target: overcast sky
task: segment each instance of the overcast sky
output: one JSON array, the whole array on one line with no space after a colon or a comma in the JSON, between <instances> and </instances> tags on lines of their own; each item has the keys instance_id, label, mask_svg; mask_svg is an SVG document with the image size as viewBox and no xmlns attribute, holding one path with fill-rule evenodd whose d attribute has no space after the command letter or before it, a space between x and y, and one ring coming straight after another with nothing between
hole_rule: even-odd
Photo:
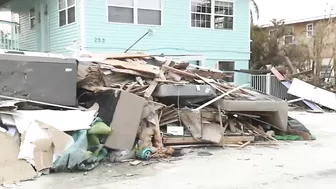
<instances>
[{"instance_id":1,"label":"overcast sky","mask_svg":"<svg viewBox=\"0 0 336 189\"><path fill-rule=\"evenodd\" d=\"M306 18L329 15L331 13L336 15L336 0L255 0L258 5L260 14L259 20L255 21L257 25L269 24L269 20L274 18L279 19L292 20L290 21Z\"/></svg>"}]
</instances>

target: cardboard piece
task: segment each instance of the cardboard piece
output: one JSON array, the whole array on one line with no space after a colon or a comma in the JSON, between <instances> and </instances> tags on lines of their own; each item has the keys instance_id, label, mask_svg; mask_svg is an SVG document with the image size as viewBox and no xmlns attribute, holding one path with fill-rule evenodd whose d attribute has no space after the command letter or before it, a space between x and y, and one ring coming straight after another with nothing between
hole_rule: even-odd
<instances>
[{"instance_id":1,"label":"cardboard piece","mask_svg":"<svg viewBox=\"0 0 336 189\"><path fill-rule=\"evenodd\" d=\"M51 126L37 121L32 121L28 120L22 120L16 123L27 124L29 126L23 125L18 125L18 128L27 128L22 131L24 131L20 148L20 151L18 155L18 159L24 159L26 160L35 167L37 171L45 170L52 167L53 162L69 147L74 144L74 139L69 135L63 132L58 130Z\"/></svg>"},{"instance_id":2,"label":"cardboard piece","mask_svg":"<svg viewBox=\"0 0 336 189\"><path fill-rule=\"evenodd\" d=\"M91 124L95 117L95 115L97 111L95 110L84 111L78 110L59 111L55 110L35 110L31 111L21 110L16 112L26 119L35 120L44 123L53 127L61 131L73 131L85 129L89 129ZM17 118L15 118L16 122Z\"/></svg>"},{"instance_id":3,"label":"cardboard piece","mask_svg":"<svg viewBox=\"0 0 336 189\"><path fill-rule=\"evenodd\" d=\"M17 159L17 158L19 151L19 147L14 138L4 133L0 132L1 151L0 162L0 186L4 183L11 183L33 179L37 176L37 175L33 168L29 163L24 160L21 160Z\"/></svg>"},{"instance_id":4,"label":"cardboard piece","mask_svg":"<svg viewBox=\"0 0 336 189\"><path fill-rule=\"evenodd\" d=\"M105 145L106 147L114 149L126 149L132 151L137 132L139 127L143 112L144 107L147 101L143 98L128 92L124 91L119 91L120 95L113 115L113 119L110 125L113 131L107 138Z\"/></svg>"}]
</instances>

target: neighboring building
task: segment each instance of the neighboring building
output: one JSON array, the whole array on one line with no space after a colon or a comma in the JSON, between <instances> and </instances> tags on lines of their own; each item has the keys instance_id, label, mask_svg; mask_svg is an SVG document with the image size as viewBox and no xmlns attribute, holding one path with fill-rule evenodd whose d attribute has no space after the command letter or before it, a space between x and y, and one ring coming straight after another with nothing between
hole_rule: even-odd
<instances>
[{"instance_id":1,"label":"neighboring building","mask_svg":"<svg viewBox=\"0 0 336 189\"><path fill-rule=\"evenodd\" d=\"M294 44L303 44L307 45L309 49L311 54L313 54L314 42L314 38L317 32L316 29L318 23L323 21L328 22L329 20L328 28L325 28L324 39L324 48L322 52L322 68L321 75L325 78L329 78L330 75L334 75L332 68L334 63L333 54L333 49L336 48L336 15L330 15L326 16L316 17L304 19L292 21L285 21L285 25L290 29L292 34L284 36L281 42L285 45ZM273 35L273 30L271 25L266 25L262 27L264 27L270 35Z\"/></svg>"},{"instance_id":2,"label":"neighboring building","mask_svg":"<svg viewBox=\"0 0 336 189\"><path fill-rule=\"evenodd\" d=\"M133 47L130 51L141 51L155 55L163 54L168 55L177 55L188 54L194 56L185 56L184 58L202 66L217 68L228 71L228 75L235 75L228 80L237 84L246 83L249 79L247 75L234 73L234 69L248 69L250 54L250 17L249 13L250 0L9 0L0 0L4 6L14 14L18 14L20 27L19 40L19 50L64 53L70 53L64 47L77 44L80 48L89 52L123 52L147 32L152 30Z\"/></svg>"}]
</instances>

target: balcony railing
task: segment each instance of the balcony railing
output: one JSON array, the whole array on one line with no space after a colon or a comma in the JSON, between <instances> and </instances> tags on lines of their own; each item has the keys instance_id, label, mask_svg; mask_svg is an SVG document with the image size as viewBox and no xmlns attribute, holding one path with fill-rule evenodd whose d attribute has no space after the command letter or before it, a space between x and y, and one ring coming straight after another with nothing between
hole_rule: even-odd
<instances>
[{"instance_id":1,"label":"balcony railing","mask_svg":"<svg viewBox=\"0 0 336 189\"><path fill-rule=\"evenodd\" d=\"M14 22L0 20L0 49L15 50L19 50L19 33L20 27L19 29L19 24Z\"/></svg>"}]
</instances>

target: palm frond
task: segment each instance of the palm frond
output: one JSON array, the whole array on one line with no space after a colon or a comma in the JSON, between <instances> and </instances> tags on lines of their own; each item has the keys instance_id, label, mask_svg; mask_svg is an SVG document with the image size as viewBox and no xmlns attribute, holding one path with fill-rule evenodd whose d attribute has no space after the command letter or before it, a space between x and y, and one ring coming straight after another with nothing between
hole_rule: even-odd
<instances>
[{"instance_id":1,"label":"palm frond","mask_svg":"<svg viewBox=\"0 0 336 189\"><path fill-rule=\"evenodd\" d=\"M256 0L251 0L252 5L254 10L253 12L254 12L257 18L258 20L259 18L259 8L256 2L254 1Z\"/></svg>"}]
</instances>

